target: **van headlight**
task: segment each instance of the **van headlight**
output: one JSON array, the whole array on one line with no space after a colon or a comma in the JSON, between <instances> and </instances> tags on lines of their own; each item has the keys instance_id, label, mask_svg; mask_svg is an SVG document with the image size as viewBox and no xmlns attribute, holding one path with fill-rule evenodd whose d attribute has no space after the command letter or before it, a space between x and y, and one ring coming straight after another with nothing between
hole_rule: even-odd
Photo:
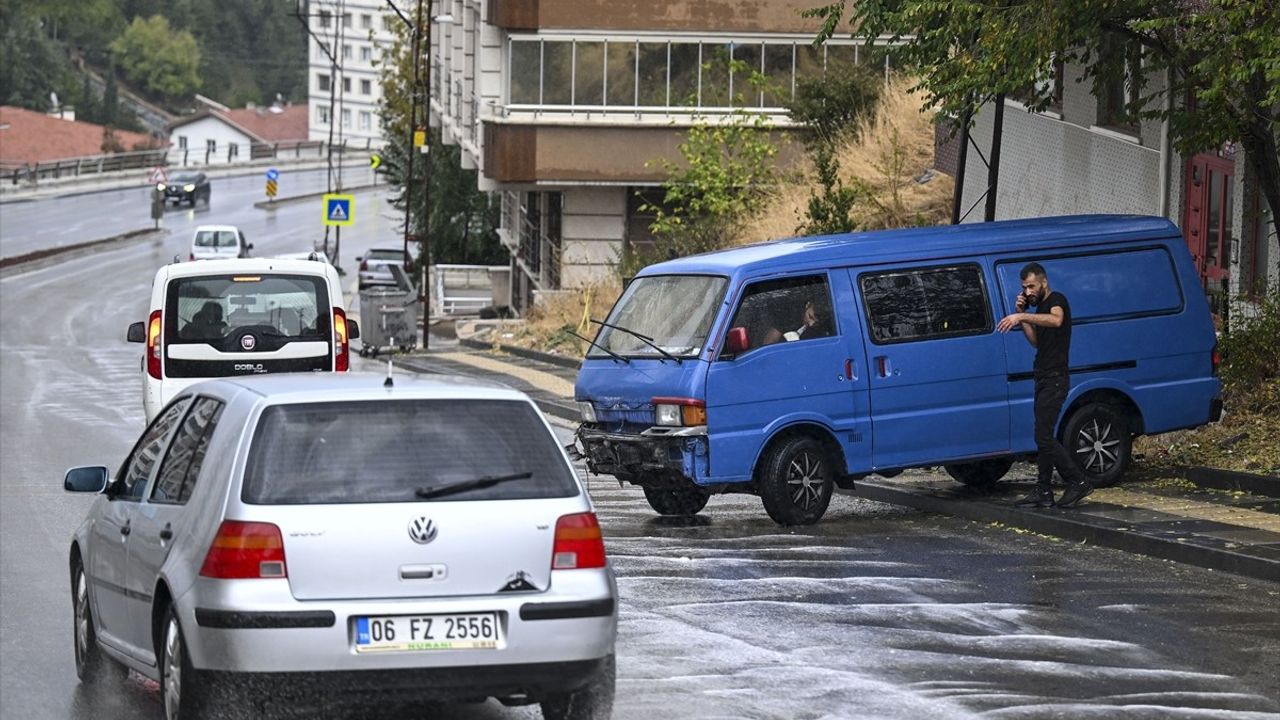
<instances>
[{"instance_id":1,"label":"van headlight","mask_svg":"<svg viewBox=\"0 0 1280 720\"><path fill-rule=\"evenodd\" d=\"M660 426L679 426L682 424L681 409L680 405L670 404L659 404L655 406L655 423Z\"/></svg>"},{"instance_id":2,"label":"van headlight","mask_svg":"<svg viewBox=\"0 0 1280 720\"><path fill-rule=\"evenodd\" d=\"M597 423L597 418L593 404L589 401L581 401L578 403L581 421L585 423Z\"/></svg>"}]
</instances>

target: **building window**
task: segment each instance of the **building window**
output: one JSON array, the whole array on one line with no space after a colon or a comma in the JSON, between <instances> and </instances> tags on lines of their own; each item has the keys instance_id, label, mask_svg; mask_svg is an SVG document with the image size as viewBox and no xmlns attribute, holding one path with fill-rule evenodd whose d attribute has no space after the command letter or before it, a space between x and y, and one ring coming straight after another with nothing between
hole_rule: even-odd
<instances>
[{"instance_id":1,"label":"building window","mask_svg":"<svg viewBox=\"0 0 1280 720\"><path fill-rule=\"evenodd\" d=\"M1033 106L1038 102L1047 98L1046 110L1060 114L1062 110L1064 80L1064 63L1055 56L1033 83L1009 95L1010 98L1018 101L1029 107Z\"/></svg>"},{"instance_id":2,"label":"building window","mask_svg":"<svg viewBox=\"0 0 1280 720\"><path fill-rule=\"evenodd\" d=\"M372 95L372 85L371 80L367 79L362 79L360 82L360 91L362 95Z\"/></svg>"},{"instance_id":3,"label":"building window","mask_svg":"<svg viewBox=\"0 0 1280 720\"><path fill-rule=\"evenodd\" d=\"M327 60L329 55L329 44L322 42L317 42L316 47L315 58L318 60Z\"/></svg>"},{"instance_id":4,"label":"building window","mask_svg":"<svg viewBox=\"0 0 1280 720\"><path fill-rule=\"evenodd\" d=\"M372 28L372 16L369 14L361 14L360 19L360 27L363 29L368 29Z\"/></svg>"},{"instance_id":5,"label":"building window","mask_svg":"<svg viewBox=\"0 0 1280 720\"><path fill-rule=\"evenodd\" d=\"M210 139L206 139L206 148L207 152L212 153L217 153L217 145L216 140Z\"/></svg>"},{"instance_id":6,"label":"building window","mask_svg":"<svg viewBox=\"0 0 1280 720\"><path fill-rule=\"evenodd\" d=\"M367 111L361 111L359 114L359 124L358 129L365 131L371 130L372 118L371 112Z\"/></svg>"},{"instance_id":7,"label":"building window","mask_svg":"<svg viewBox=\"0 0 1280 720\"><path fill-rule=\"evenodd\" d=\"M341 109L341 123L342 127L347 129L351 128L352 122L352 115L350 109Z\"/></svg>"},{"instance_id":8,"label":"building window","mask_svg":"<svg viewBox=\"0 0 1280 720\"><path fill-rule=\"evenodd\" d=\"M342 18L342 26L345 28L352 28L352 13L343 13Z\"/></svg>"},{"instance_id":9,"label":"building window","mask_svg":"<svg viewBox=\"0 0 1280 720\"><path fill-rule=\"evenodd\" d=\"M238 157L238 143L228 143L228 155L229 159L233 159Z\"/></svg>"},{"instance_id":10,"label":"building window","mask_svg":"<svg viewBox=\"0 0 1280 720\"><path fill-rule=\"evenodd\" d=\"M316 120L318 125L328 125L330 122L330 108L326 105L318 105L316 108Z\"/></svg>"},{"instance_id":11,"label":"building window","mask_svg":"<svg viewBox=\"0 0 1280 720\"><path fill-rule=\"evenodd\" d=\"M186 136L179 135L177 139L178 143L178 148L185 151L188 147L188 140Z\"/></svg>"},{"instance_id":12,"label":"building window","mask_svg":"<svg viewBox=\"0 0 1280 720\"><path fill-rule=\"evenodd\" d=\"M328 92L331 87L331 76L327 74L317 74L318 86L318 90Z\"/></svg>"},{"instance_id":13,"label":"building window","mask_svg":"<svg viewBox=\"0 0 1280 720\"><path fill-rule=\"evenodd\" d=\"M384 15L382 18L382 28L384 32L390 33L394 31L397 18L390 15Z\"/></svg>"},{"instance_id":14,"label":"building window","mask_svg":"<svg viewBox=\"0 0 1280 720\"><path fill-rule=\"evenodd\" d=\"M352 85L350 77L343 77L342 81L343 93L350 93Z\"/></svg>"},{"instance_id":15,"label":"building window","mask_svg":"<svg viewBox=\"0 0 1280 720\"><path fill-rule=\"evenodd\" d=\"M332 16L330 12L322 9L318 14L318 23L320 28L330 28Z\"/></svg>"},{"instance_id":16,"label":"building window","mask_svg":"<svg viewBox=\"0 0 1280 720\"><path fill-rule=\"evenodd\" d=\"M1136 135L1139 130L1138 119L1130 113L1130 107L1139 101L1142 82L1142 70L1143 62L1141 46L1136 42L1123 40L1114 35L1108 37L1103 44L1101 66L1103 70L1098 79L1097 89L1098 107L1098 125Z\"/></svg>"},{"instance_id":17,"label":"building window","mask_svg":"<svg viewBox=\"0 0 1280 720\"><path fill-rule=\"evenodd\" d=\"M352 58L352 47L348 44L344 44L342 47L342 58L345 60Z\"/></svg>"},{"instance_id":18,"label":"building window","mask_svg":"<svg viewBox=\"0 0 1280 720\"><path fill-rule=\"evenodd\" d=\"M366 62L372 62L372 46L361 46L360 51L360 60Z\"/></svg>"}]
</instances>

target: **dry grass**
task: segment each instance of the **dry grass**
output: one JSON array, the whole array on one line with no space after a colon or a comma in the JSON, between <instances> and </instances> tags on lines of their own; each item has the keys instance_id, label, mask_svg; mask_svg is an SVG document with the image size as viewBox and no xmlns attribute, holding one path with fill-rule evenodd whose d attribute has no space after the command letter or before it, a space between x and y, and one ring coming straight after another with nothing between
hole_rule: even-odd
<instances>
[{"instance_id":1,"label":"dry grass","mask_svg":"<svg viewBox=\"0 0 1280 720\"><path fill-rule=\"evenodd\" d=\"M861 181L872 190L874 201L861 203L855 216L860 228L868 230L943 223L949 220L954 183L951 177L935 172L933 179L921 185L912 179L932 167L934 156L934 130L931 113L922 110L922 96L908 90L912 83L909 79L898 78L887 88L877 117L860 128L859 139L846 142L838 153L842 180L847 184ZM765 213L748 224L740 240L743 244L793 236L805 213L810 195L816 187L813 170L806 162L798 170L805 180L782 187Z\"/></svg>"},{"instance_id":2,"label":"dry grass","mask_svg":"<svg viewBox=\"0 0 1280 720\"><path fill-rule=\"evenodd\" d=\"M1221 422L1195 429L1139 438L1135 443L1134 452L1142 454L1147 471L1157 474L1172 467L1201 466L1260 474L1280 475L1280 383L1255 391L1262 396L1255 409L1228 407Z\"/></svg>"},{"instance_id":3,"label":"dry grass","mask_svg":"<svg viewBox=\"0 0 1280 720\"><path fill-rule=\"evenodd\" d=\"M501 340L505 344L515 345L568 356L582 357L589 344L570 335L569 330L588 337L594 337L598 327L589 323L589 318L604 319L621 292L621 285L617 282L609 282L565 291L547 296L532 310L526 322L512 325L509 331L514 336Z\"/></svg>"}]
</instances>

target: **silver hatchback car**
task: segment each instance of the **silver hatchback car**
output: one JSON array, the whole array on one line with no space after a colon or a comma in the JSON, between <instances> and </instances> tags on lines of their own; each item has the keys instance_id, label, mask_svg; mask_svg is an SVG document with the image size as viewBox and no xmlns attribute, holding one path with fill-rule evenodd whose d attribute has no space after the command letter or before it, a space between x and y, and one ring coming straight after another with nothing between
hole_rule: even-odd
<instances>
[{"instance_id":1,"label":"silver hatchback car","mask_svg":"<svg viewBox=\"0 0 1280 720\"><path fill-rule=\"evenodd\" d=\"M74 467L64 478L67 491L100 493L69 547L76 667L82 682L123 675L124 666L160 683L167 719L261 715L279 705L293 710L340 702L375 712L389 702L499 699L506 704L540 703L544 718L609 718L615 683L616 585L590 498L547 422L526 395L501 386L449 379L283 374L208 381L184 390L150 423L113 479L105 467Z\"/></svg>"}]
</instances>

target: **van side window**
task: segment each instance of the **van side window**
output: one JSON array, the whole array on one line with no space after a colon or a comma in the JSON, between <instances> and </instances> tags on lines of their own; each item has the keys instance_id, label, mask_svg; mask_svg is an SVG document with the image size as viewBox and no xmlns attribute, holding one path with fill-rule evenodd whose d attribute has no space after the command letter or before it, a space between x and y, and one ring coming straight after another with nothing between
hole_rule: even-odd
<instances>
[{"instance_id":1,"label":"van side window","mask_svg":"<svg viewBox=\"0 0 1280 720\"><path fill-rule=\"evenodd\" d=\"M980 268L976 264L956 267L916 269L864 274L859 278L872 341L882 344L986 333L992 330L991 312Z\"/></svg>"},{"instance_id":2,"label":"van side window","mask_svg":"<svg viewBox=\"0 0 1280 720\"><path fill-rule=\"evenodd\" d=\"M111 492L115 498L139 500L144 496L148 481L167 443L172 431L189 405L189 400L180 400L169 406L151 425L137 444L119 473L117 483Z\"/></svg>"},{"instance_id":3,"label":"van side window","mask_svg":"<svg viewBox=\"0 0 1280 720\"><path fill-rule=\"evenodd\" d=\"M750 349L785 341L809 340L836 334L828 281L825 274L756 282L748 286L730 327L746 327Z\"/></svg>"},{"instance_id":4,"label":"van side window","mask_svg":"<svg viewBox=\"0 0 1280 720\"><path fill-rule=\"evenodd\" d=\"M160 468L159 475L150 498L152 502L183 504L189 499L203 462L209 441L223 407L223 403L213 398L202 397L197 399L190 411L184 419Z\"/></svg>"}]
</instances>

